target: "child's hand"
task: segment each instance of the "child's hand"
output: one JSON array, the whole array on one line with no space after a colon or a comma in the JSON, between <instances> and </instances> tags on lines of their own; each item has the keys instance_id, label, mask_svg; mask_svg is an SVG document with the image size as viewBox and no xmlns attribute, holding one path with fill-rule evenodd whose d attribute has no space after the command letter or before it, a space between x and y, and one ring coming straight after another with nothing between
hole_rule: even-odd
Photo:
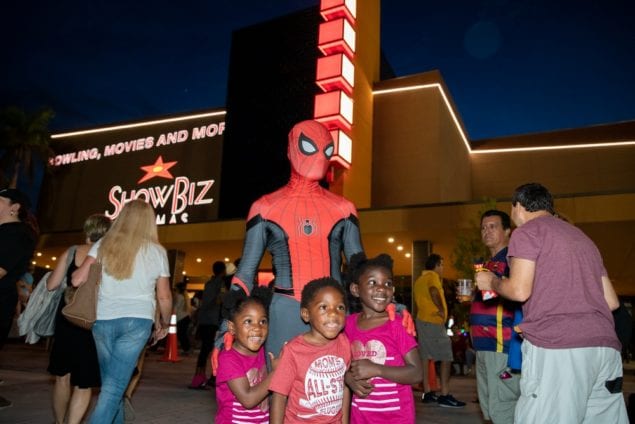
<instances>
[{"instance_id":1,"label":"child's hand","mask_svg":"<svg viewBox=\"0 0 635 424\"><path fill-rule=\"evenodd\" d=\"M167 336L168 332L168 328L162 328L161 326L157 326L159 327L156 327L152 335L150 345L153 346L159 341Z\"/></svg>"},{"instance_id":2,"label":"child's hand","mask_svg":"<svg viewBox=\"0 0 635 424\"><path fill-rule=\"evenodd\" d=\"M355 379L349 370L345 375L345 381L347 385L353 393L357 396L361 398L365 398L371 393L374 388L371 382L367 379Z\"/></svg>"},{"instance_id":3,"label":"child's hand","mask_svg":"<svg viewBox=\"0 0 635 424\"><path fill-rule=\"evenodd\" d=\"M368 379L379 375L379 371L376 364L369 360L365 359L358 360L352 361L351 365L349 370L353 378L357 380L362 379Z\"/></svg>"}]
</instances>

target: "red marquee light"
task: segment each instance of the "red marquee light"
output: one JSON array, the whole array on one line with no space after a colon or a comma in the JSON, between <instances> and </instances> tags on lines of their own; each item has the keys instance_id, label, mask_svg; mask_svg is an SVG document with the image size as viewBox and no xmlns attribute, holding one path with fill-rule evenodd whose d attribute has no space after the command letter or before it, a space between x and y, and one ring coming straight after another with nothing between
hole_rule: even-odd
<instances>
[{"instance_id":1,"label":"red marquee light","mask_svg":"<svg viewBox=\"0 0 635 424\"><path fill-rule=\"evenodd\" d=\"M354 84L354 66L347 56L341 53L336 55L325 56L318 59L317 65L316 80L317 85L325 92L338 90L342 90L349 95L352 95Z\"/></svg>"},{"instance_id":2,"label":"red marquee light","mask_svg":"<svg viewBox=\"0 0 635 424\"><path fill-rule=\"evenodd\" d=\"M325 56L340 53L344 53L352 60L354 56L355 48L355 32L351 24L345 18L341 18L332 21L328 21L320 24L319 28L318 43L318 47Z\"/></svg>"},{"instance_id":3,"label":"red marquee light","mask_svg":"<svg viewBox=\"0 0 635 424\"><path fill-rule=\"evenodd\" d=\"M354 23L356 19L356 0L322 0L320 6L320 12L325 21L328 21L343 17L350 21L348 22Z\"/></svg>"},{"instance_id":4,"label":"red marquee light","mask_svg":"<svg viewBox=\"0 0 635 424\"><path fill-rule=\"evenodd\" d=\"M353 100L342 91L334 91L316 95L314 109L314 119L323 123L329 130L340 128L350 132L353 121Z\"/></svg>"},{"instance_id":5,"label":"red marquee light","mask_svg":"<svg viewBox=\"0 0 635 424\"><path fill-rule=\"evenodd\" d=\"M314 119L322 123L330 130L334 143L334 154L331 160L334 165L349 169L352 162L352 139L350 135L353 122L353 95L355 75L354 57L355 53L356 37L355 29L356 23L356 8L357 0L320 0L320 12L325 21L319 25L318 47L323 56L317 59L316 83L324 93L315 95L314 114ZM329 177L331 183L335 175L332 168Z\"/></svg>"},{"instance_id":6,"label":"red marquee light","mask_svg":"<svg viewBox=\"0 0 635 424\"><path fill-rule=\"evenodd\" d=\"M336 129L330 131L332 137L334 141L335 147L335 153L331 159L334 163L335 162L339 164L346 169L350 168L352 161L352 140L347 133L340 129Z\"/></svg>"}]
</instances>

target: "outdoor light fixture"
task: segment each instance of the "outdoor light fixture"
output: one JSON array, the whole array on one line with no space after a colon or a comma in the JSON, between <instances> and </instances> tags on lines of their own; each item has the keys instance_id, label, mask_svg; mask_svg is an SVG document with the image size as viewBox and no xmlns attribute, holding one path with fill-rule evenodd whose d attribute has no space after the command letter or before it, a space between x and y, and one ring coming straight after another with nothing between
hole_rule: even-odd
<instances>
[{"instance_id":1,"label":"outdoor light fixture","mask_svg":"<svg viewBox=\"0 0 635 424\"><path fill-rule=\"evenodd\" d=\"M67 137L84 135L88 134L99 133L124 129L141 127L167 123L183 121L205 117L209 117L226 115L226 111L221 111L175 117L176 118L169 118L139 122L131 124L118 125L94 129L70 132L64 133L54 134L50 135L52 139L63 138Z\"/></svg>"},{"instance_id":2,"label":"outdoor light fixture","mask_svg":"<svg viewBox=\"0 0 635 424\"><path fill-rule=\"evenodd\" d=\"M323 0L320 5L320 12L323 18L327 21L343 17L348 19L351 22L355 22L356 14L356 0Z\"/></svg>"},{"instance_id":3,"label":"outdoor light fixture","mask_svg":"<svg viewBox=\"0 0 635 424\"><path fill-rule=\"evenodd\" d=\"M339 90L316 95L314 109L314 118L325 125L330 130L339 128L349 132L353 123L353 100L344 91Z\"/></svg>"},{"instance_id":4,"label":"outdoor light fixture","mask_svg":"<svg viewBox=\"0 0 635 424\"><path fill-rule=\"evenodd\" d=\"M352 162L352 140L345 132L340 129L332 130L330 132L335 144L334 154L330 160L337 162L343 167L349 169Z\"/></svg>"},{"instance_id":5,"label":"outdoor light fixture","mask_svg":"<svg viewBox=\"0 0 635 424\"><path fill-rule=\"evenodd\" d=\"M356 37L355 29L356 23L356 0L321 0L320 5L320 13L324 20L320 25L318 31L318 47L322 54L318 59L316 73L316 84L323 92L315 96L314 111L314 119L323 124L330 130L334 143L334 151L331 161L335 164L347 169L352 165L352 138L351 133L353 122L353 95L355 80L355 66L354 61ZM336 173L332 172L328 175L333 179Z\"/></svg>"},{"instance_id":6,"label":"outdoor light fixture","mask_svg":"<svg viewBox=\"0 0 635 424\"><path fill-rule=\"evenodd\" d=\"M473 150L460 124L457 116L441 84L437 83L432 83L428 84L422 84L397 88L385 89L373 91L373 96L405 92L409 91L434 88L438 90L451 116L457 130L469 154L513 153L520 152L560 150L573 149L596 148L604 148L630 146L635 145L635 140L629 140L613 142L590 143L582 144L567 144L524 147L497 148Z\"/></svg>"},{"instance_id":7,"label":"outdoor light fixture","mask_svg":"<svg viewBox=\"0 0 635 424\"><path fill-rule=\"evenodd\" d=\"M354 65L346 55L340 53L318 58L316 75L316 84L325 92L338 90L342 90L349 95L352 95L354 84Z\"/></svg>"},{"instance_id":8,"label":"outdoor light fixture","mask_svg":"<svg viewBox=\"0 0 635 424\"><path fill-rule=\"evenodd\" d=\"M342 18L321 23L319 27L318 42L318 48L325 56L338 53L345 53L351 60L354 56L355 50L355 43L356 35L352 25L347 19Z\"/></svg>"}]
</instances>

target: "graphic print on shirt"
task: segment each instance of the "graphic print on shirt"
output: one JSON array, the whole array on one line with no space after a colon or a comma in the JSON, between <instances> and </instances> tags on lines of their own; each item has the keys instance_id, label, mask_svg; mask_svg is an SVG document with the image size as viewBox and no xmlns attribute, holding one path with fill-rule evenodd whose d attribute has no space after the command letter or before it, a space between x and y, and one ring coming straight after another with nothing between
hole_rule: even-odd
<instances>
[{"instance_id":1,"label":"graphic print on shirt","mask_svg":"<svg viewBox=\"0 0 635 424\"><path fill-rule=\"evenodd\" d=\"M246 373L246 377L248 381L250 387L254 387L266 378L266 368L264 367L260 369L254 368L249 369ZM266 397L258 406L259 409L264 412L268 411L269 407L268 399Z\"/></svg>"},{"instance_id":2,"label":"graphic print on shirt","mask_svg":"<svg viewBox=\"0 0 635 424\"><path fill-rule=\"evenodd\" d=\"M371 394L365 398L360 398L353 394L351 422L358 418L367 414L384 414L399 413L400 409L400 393L397 387L398 385L392 381L384 379L380 377L373 377L372 380L374 388ZM353 360L359 360L366 359L377 364L384 365L388 362L393 363L395 356L388 356L386 345L382 341L375 339L370 339L365 343L360 340L355 340L351 342L351 351Z\"/></svg>"},{"instance_id":3,"label":"graphic print on shirt","mask_svg":"<svg viewBox=\"0 0 635 424\"><path fill-rule=\"evenodd\" d=\"M358 340L356 340L351 343L351 351L353 360L367 359L373 362L382 365L386 363L387 357L386 348L382 342L378 340L370 340L365 344Z\"/></svg>"},{"instance_id":4,"label":"graphic print on shirt","mask_svg":"<svg viewBox=\"0 0 635 424\"><path fill-rule=\"evenodd\" d=\"M309 409L314 410L315 414L298 414L302 418L307 418L318 415L327 416L335 416L341 409L343 400L344 386L344 376L347 367L342 357L331 355L325 355L316 359L310 364L305 377L305 393L306 398L300 398L299 402L302 407Z\"/></svg>"}]
</instances>

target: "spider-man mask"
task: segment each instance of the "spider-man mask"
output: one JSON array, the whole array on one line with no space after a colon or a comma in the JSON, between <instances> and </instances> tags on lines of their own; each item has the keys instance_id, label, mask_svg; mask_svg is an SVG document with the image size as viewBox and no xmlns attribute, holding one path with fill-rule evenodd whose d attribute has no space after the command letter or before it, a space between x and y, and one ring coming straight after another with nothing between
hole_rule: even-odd
<instances>
[{"instance_id":1,"label":"spider-man mask","mask_svg":"<svg viewBox=\"0 0 635 424\"><path fill-rule=\"evenodd\" d=\"M328 169L331 157L334 151L334 144L330 133L325 126L316 121L311 120L307 120L298 123L290 130L288 137L288 156L293 170L300 175L310 180L318 181L324 178Z\"/></svg>"}]
</instances>

